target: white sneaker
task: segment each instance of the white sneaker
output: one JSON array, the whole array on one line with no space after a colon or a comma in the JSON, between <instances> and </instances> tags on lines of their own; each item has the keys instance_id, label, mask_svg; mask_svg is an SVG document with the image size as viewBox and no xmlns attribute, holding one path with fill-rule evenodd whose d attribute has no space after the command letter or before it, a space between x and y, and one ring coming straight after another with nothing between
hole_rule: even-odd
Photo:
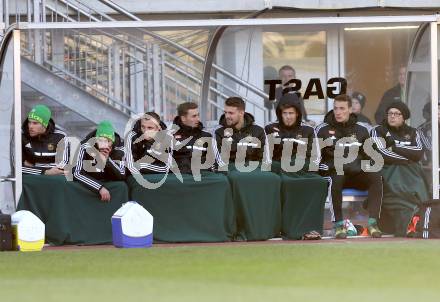
<instances>
[{"instance_id":1,"label":"white sneaker","mask_svg":"<svg viewBox=\"0 0 440 302\"><path fill-rule=\"evenodd\" d=\"M357 231L355 227L352 222L348 219L345 219L344 222L344 228L346 229L347 235L348 236L357 236Z\"/></svg>"}]
</instances>

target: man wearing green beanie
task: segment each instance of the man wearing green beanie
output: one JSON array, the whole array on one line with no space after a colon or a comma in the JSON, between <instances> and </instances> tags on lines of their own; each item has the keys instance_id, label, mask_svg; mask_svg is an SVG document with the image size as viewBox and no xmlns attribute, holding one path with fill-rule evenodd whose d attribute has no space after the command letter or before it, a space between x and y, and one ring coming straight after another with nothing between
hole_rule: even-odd
<instances>
[{"instance_id":1,"label":"man wearing green beanie","mask_svg":"<svg viewBox=\"0 0 440 302\"><path fill-rule=\"evenodd\" d=\"M105 186L105 181L121 181L125 180L125 153L123 141L115 131L113 125L108 121L103 121L98 124L97 129L88 134L81 144L76 165L73 171L73 176L74 180L79 182L91 190L97 193L100 197L101 201L108 202L112 199L109 191ZM92 165L87 166L86 163L91 161Z\"/></svg>"},{"instance_id":2,"label":"man wearing green beanie","mask_svg":"<svg viewBox=\"0 0 440 302\"><path fill-rule=\"evenodd\" d=\"M65 166L69 160L69 146L67 142L65 133L57 129L51 115L51 110L45 105L39 104L32 108L22 126L22 158L23 162L22 171L24 174L45 175L63 175ZM62 160L56 163L56 158L57 150L62 150Z\"/></svg>"}]
</instances>

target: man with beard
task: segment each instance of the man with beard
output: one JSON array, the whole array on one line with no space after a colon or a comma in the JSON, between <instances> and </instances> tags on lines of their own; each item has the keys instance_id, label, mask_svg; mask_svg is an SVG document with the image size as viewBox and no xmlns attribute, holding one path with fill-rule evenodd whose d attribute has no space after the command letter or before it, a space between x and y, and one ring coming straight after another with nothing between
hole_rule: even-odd
<instances>
[{"instance_id":1,"label":"man with beard","mask_svg":"<svg viewBox=\"0 0 440 302\"><path fill-rule=\"evenodd\" d=\"M368 232L373 237L381 237L382 233L377 226L382 202L382 180L380 174L376 172L364 171L361 164L362 160L371 160L364 150L364 144L370 137L368 129L361 123L357 122L357 117L352 111L352 101L350 97L346 95L339 95L334 100L333 110L327 113L324 122L316 128L318 137L325 141L331 141L330 145L326 144L322 151L322 160L320 165L321 175L331 179L331 198L333 206L335 224L334 225L336 239L343 239L347 237L347 231L344 227L344 223L342 209L342 190L345 188L354 188L362 190L368 189L368 198L365 204L369 213L368 226ZM359 151L351 162L343 164L343 159L347 157L354 146L359 146ZM341 139L346 140L342 144ZM339 151L343 151L341 156Z\"/></svg>"},{"instance_id":2,"label":"man with beard","mask_svg":"<svg viewBox=\"0 0 440 302\"><path fill-rule=\"evenodd\" d=\"M281 99L277 106L276 111L278 122L266 126L265 131L267 135L274 139L279 138L281 143L274 145L272 160L281 162L283 149L284 144L289 142L293 143L292 157L288 158L290 164L291 159L295 160L296 155L300 155L302 159L307 161L299 170L307 170L307 162L311 160L313 146L315 143L315 155L313 159L315 162L319 162L319 155L316 148L317 140L316 134L313 127L307 125L302 122L301 106L296 97L292 94L286 94ZM305 145L303 154L298 154L298 147L300 147Z\"/></svg>"},{"instance_id":3,"label":"man with beard","mask_svg":"<svg viewBox=\"0 0 440 302\"><path fill-rule=\"evenodd\" d=\"M294 68L289 65L285 65L280 68L278 72L279 74L279 78L282 82L280 86L275 89L275 97L276 101L275 105L275 109L277 108L278 104L283 96L283 90L289 87L290 86L285 86L287 82L291 80L296 78L296 72ZM289 92L287 93L292 94L292 98L296 99L296 100L299 104L302 118L308 123L310 122L307 117L307 113L304 104L304 100L295 93L293 92Z\"/></svg>"},{"instance_id":4,"label":"man with beard","mask_svg":"<svg viewBox=\"0 0 440 302\"><path fill-rule=\"evenodd\" d=\"M260 167L264 167L268 170L267 165L270 161L268 144L264 129L254 123L254 117L245 111L245 102L239 97L231 97L225 100L224 113L220 119L220 125L215 131L215 138L214 147L219 171L228 171L228 177L231 183L237 217L238 239L247 240L266 240L278 235L280 230L280 218L281 214L280 203L280 178L274 173L260 170Z\"/></svg>"},{"instance_id":5,"label":"man with beard","mask_svg":"<svg viewBox=\"0 0 440 302\"><path fill-rule=\"evenodd\" d=\"M245 111L245 104L242 98L236 97L230 97L225 102L224 114L221 117L219 122L220 126L215 130L215 137L216 143L214 146L216 153L219 166L224 166L226 163L222 160L220 152L223 143L230 144L229 160L237 164L242 164L251 161L265 161L266 163L270 161L268 151L267 140L264 129L254 123L254 117ZM236 161L237 151L245 151L245 158L239 158L237 163Z\"/></svg>"},{"instance_id":6,"label":"man with beard","mask_svg":"<svg viewBox=\"0 0 440 302\"><path fill-rule=\"evenodd\" d=\"M125 145L127 153L127 166L131 174L147 174L168 173L171 162L171 151L167 148L162 148L161 144L166 143L159 140L167 138L162 135L158 135L161 131L165 134L166 126L160 119L159 115L154 112L147 112L138 120L134 124L133 130L128 133Z\"/></svg>"},{"instance_id":7,"label":"man with beard","mask_svg":"<svg viewBox=\"0 0 440 302\"><path fill-rule=\"evenodd\" d=\"M311 159L317 166L319 162L319 146L314 128L302 123L301 106L292 94L286 94L281 99L276 109L278 122L265 126L265 130L270 141L274 141L272 170L280 175L282 182L281 188L282 214L282 235L290 239L320 239L323 229L324 207L327 194L327 180L313 173L307 172ZM296 163L292 170L290 166L291 162Z\"/></svg>"},{"instance_id":8,"label":"man with beard","mask_svg":"<svg viewBox=\"0 0 440 302\"><path fill-rule=\"evenodd\" d=\"M372 137L376 144L378 151L382 154L384 161L384 165L382 172L384 184L383 213L380 220L380 225L383 230L389 233L393 233L397 236L405 236L407 227L411 218L418 206L429 199L429 193L428 184L420 164L424 151L420 134L416 129L407 125L405 121L410 118L410 112L406 104L399 102L395 102L388 106L386 110L386 118L382 124L372 129ZM382 141L378 139L382 137Z\"/></svg>"},{"instance_id":9,"label":"man with beard","mask_svg":"<svg viewBox=\"0 0 440 302\"><path fill-rule=\"evenodd\" d=\"M98 124L97 129L88 134L81 144L77 161L73 175L74 180L77 181L100 196L101 201L108 202L112 199L109 189L105 187L105 182L114 181L124 181L126 176L125 169L125 155L123 142L120 137L115 131L112 125L109 121L103 121ZM93 166L87 166L87 161L91 161Z\"/></svg>"},{"instance_id":10,"label":"man with beard","mask_svg":"<svg viewBox=\"0 0 440 302\"><path fill-rule=\"evenodd\" d=\"M29 113L27 118L24 122L22 128L22 155L23 165L22 170L24 174L42 175L64 175L64 168L69 160L69 149L66 140L66 134L56 128L55 124L51 116L51 111L47 106L39 104L35 106ZM61 162L57 163L56 158L58 144L62 144L63 152L63 158Z\"/></svg>"}]
</instances>

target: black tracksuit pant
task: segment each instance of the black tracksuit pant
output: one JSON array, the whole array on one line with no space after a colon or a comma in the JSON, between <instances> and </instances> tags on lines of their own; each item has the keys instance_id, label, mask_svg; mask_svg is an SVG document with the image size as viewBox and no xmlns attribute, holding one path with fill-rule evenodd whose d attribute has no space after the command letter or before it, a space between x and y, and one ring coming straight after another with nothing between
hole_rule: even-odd
<instances>
[{"instance_id":1,"label":"black tracksuit pant","mask_svg":"<svg viewBox=\"0 0 440 302\"><path fill-rule=\"evenodd\" d=\"M331 188L331 195L334 213L335 217L335 221L339 221L343 220L342 209L342 190L345 188L352 188L360 190L368 190L368 197L367 201L364 205L368 211L370 218L378 219L380 215L380 211L382 203L383 189L382 177L380 173L372 172L363 172L363 171L357 174L351 174L337 175L336 172L325 173L323 176L330 177L332 181Z\"/></svg>"}]
</instances>

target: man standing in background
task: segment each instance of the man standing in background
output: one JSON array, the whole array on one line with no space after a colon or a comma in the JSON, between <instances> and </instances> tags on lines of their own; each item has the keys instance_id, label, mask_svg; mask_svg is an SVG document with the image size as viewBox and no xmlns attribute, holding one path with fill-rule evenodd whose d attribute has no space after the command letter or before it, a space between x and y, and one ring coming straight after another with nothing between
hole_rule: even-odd
<instances>
[{"instance_id":1,"label":"man standing in background","mask_svg":"<svg viewBox=\"0 0 440 302\"><path fill-rule=\"evenodd\" d=\"M279 70L278 75L279 73L279 79L282 81L281 86L277 87L275 91L275 97L276 99L274 108L277 108L279 102L280 102L281 98L283 95L283 89L287 88L286 83L291 80L296 78L296 72L294 68L292 66L288 65L283 65ZM308 121L307 114L304 104L304 100L300 97L298 97L295 92L290 92L288 93L292 93L297 100L296 101L300 104L301 110L301 114L304 121Z\"/></svg>"},{"instance_id":2,"label":"man standing in background","mask_svg":"<svg viewBox=\"0 0 440 302\"><path fill-rule=\"evenodd\" d=\"M406 79L406 66L401 65L399 68L398 84L393 87L385 92L377 109L375 114L375 118L376 124L382 124L386 115L386 110L392 103L400 101L401 102L405 102L405 95L404 86Z\"/></svg>"}]
</instances>

